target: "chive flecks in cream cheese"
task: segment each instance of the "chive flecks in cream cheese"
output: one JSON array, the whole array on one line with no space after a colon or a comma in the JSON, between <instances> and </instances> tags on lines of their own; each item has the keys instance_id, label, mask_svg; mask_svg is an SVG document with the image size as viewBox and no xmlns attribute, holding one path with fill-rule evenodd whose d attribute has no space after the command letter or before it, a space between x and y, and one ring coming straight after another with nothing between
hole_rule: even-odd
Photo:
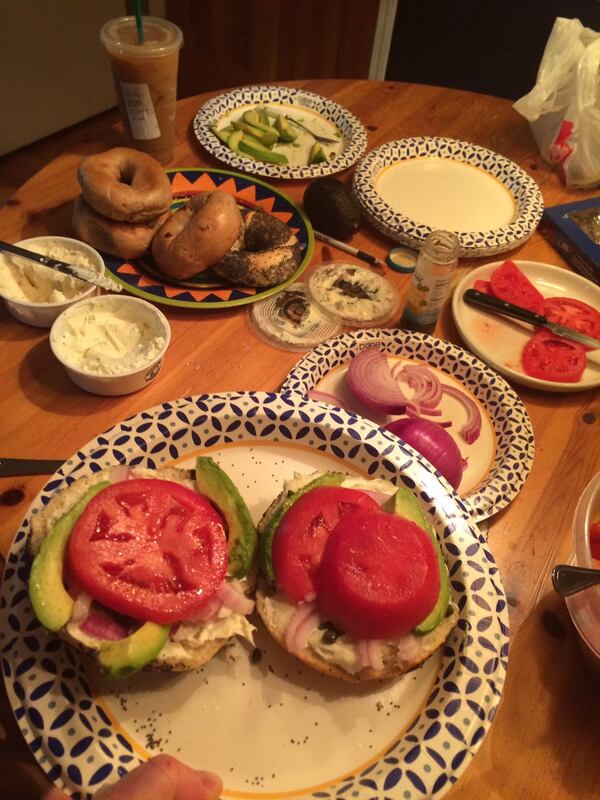
<instances>
[{"instance_id":1,"label":"chive flecks in cream cheese","mask_svg":"<svg viewBox=\"0 0 600 800\"><path fill-rule=\"evenodd\" d=\"M7 254L0 254L0 294L11 300L22 302L51 304L64 302L73 299L90 288L89 284L71 276L60 273L54 270L21 257ZM40 242L25 247L47 257L68 263L72 263L98 272L98 262L86 251L75 246L66 246L60 242Z\"/></svg>"},{"instance_id":2,"label":"chive flecks in cream cheese","mask_svg":"<svg viewBox=\"0 0 600 800\"><path fill-rule=\"evenodd\" d=\"M321 310L341 321L359 325L387 321L396 310L397 300L394 290L388 281L371 270L354 264L330 263L316 268L309 278L307 286L310 297Z\"/></svg>"},{"instance_id":3,"label":"chive flecks in cream cheese","mask_svg":"<svg viewBox=\"0 0 600 800\"><path fill-rule=\"evenodd\" d=\"M73 369L99 375L117 375L126 374L141 368L156 357L165 346L166 332L159 318L149 309L116 297L98 297L72 307L60 317L52 332L52 346L63 362Z\"/></svg>"}]
</instances>

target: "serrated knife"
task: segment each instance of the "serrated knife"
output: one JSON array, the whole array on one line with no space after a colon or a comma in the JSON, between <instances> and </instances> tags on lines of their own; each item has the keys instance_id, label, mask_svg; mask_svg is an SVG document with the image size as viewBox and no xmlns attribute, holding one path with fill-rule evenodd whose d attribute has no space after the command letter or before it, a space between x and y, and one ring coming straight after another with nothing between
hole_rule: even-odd
<instances>
[{"instance_id":1,"label":"serrated knife","mask_svg":"<svg viewBox=\"0 0 600 800\"><path fill-rule=\"evenodd\" d=\"M121 292L122 288L118 283L96 273L88 268L60 261L6 242L0 241L0 251L8 253L25 258L38 264L95 285L112 292Z\"/></svg>"},{"instance_id":2,"label":"serrated knife","mask_svg":"<svg viewBox=\"0 0 600 800\"><path fill-rule=\"evenodd\" d=\"M600 349L600 340L559 324L550 321L544 316L504 301L491 295L472 289L467 289L463 295L463 300L469 305L488 311L501 314L536 326L548 328L553 333L558 336L572 340L593 349Z\"/></svg>"}]
</instances>

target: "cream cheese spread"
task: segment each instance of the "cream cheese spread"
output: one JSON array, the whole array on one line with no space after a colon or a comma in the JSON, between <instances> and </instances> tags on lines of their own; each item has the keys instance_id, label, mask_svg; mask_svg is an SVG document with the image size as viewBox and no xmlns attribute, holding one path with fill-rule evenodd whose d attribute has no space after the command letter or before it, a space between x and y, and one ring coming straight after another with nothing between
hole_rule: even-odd
<instances>
[{"instance_id":1,"label":"cream cheese spread","mask_svg":"<svg viewBox=\"0 0 600 800\"><path fill-rule=\"evenodd\" d=\"M51 304L64 302L72 299L90 288L90 284L68 275L63 274L18 256L4 254L0 255L0 294L9 299L23 302ZM75 264L98 272L98 263L88 252L75 246L66 246L60 242L49 239L47 242L39 242L26 248L53 259Z\"/></svg>"},{"instance_id":2,"label":"cream cheese spread","mask_svg":"<svg viewBox=\"0 0 600 800\"><path fill-rule=\"evenodd\" d=\"M80 303L64 312L56 323L51 335L52 346L58 357L68 366L83 372L101 375L117 375L129 373L141 368L156 358L165 346L166 332L160 319L148 308L114 296L91 298L89 302Z\"/></svg>"},{"instance_id":3,"label":"cream cheese spread","mask_svg":"<svg viewBox=\"0 0 600 800\"><path fill-rule=\"evenodd\" d=\"M329 263L316 268L309 278L307 287L310 297L321 310L341 321L359 326L387 321L397 309L397 298L394 290L387 280L371 270L353 264L337 263Z\"/></svg>"}]
</instances>

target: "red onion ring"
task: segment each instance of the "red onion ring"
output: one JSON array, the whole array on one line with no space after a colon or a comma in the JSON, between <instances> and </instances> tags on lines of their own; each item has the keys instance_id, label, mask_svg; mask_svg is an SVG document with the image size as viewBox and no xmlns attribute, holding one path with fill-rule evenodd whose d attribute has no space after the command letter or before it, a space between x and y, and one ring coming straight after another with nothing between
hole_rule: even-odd
<instances>
[{"instance_id":1,"label":"red onion ring","mask_svg":"<svg viewBox=\"0 0 600 800\"><path fill-rule=\"evenodd\" d=\"M347 374L347 381L350 389L359 400L371 408L390 414L403 414L407 403L407 400L394 379L384 353L375 348L368 348L358 353L351 361Z\"/></svg>"},{"instance_id":2,"label":"red onion ring","mask_svg":"<svg viewBox=\"0 0 600 800\"><path fill-rule=\"evenodd\" d=\"M459 401L467 411L468 416L467 421L459 432L461 436L467 444L471 444L475 442L481 433L482 421L480 410L476 402L469 396L457 388L447 385L443 385L442 389L444 393L453 397Z\"/></svg>"}]
</instances>

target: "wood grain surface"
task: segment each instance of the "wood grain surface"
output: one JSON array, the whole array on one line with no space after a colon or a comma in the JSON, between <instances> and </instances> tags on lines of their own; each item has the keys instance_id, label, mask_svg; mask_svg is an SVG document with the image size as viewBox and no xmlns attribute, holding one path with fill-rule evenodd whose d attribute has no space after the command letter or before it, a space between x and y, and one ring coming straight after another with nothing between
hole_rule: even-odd
<instances>
[{"instance_id":1,"label":"wood grain surface","mask_svg":"<svg viewBox=\"0 0 600 800\"><path fill-rule=\"evenodd\" d=\"M563 602L553 594L549 577L552 566L569 558L571 522L578 495L600 467L600 405L596 391L567 394L545 393L514 385L531 418L537 442L533 469L518 499L490 521L489 545L500 568L510 607L511 637L508 677L499 712L477 756L447 795L448 800L513 800L562 800L600 796L600 704L597 679L585 663ZM245 309L203 312L163 308L172 326L172 342L161 376L141 393L110 399L84 393L71 383L50 352L47 331L21 325L3 308L0 312L2 355L0 362L0 454L5 457L67 458L90 439L122 419L152 405L190 394L234 390L277 390L299 355L275 349L253 336ZM369 149L392 139L423 135L450 136L488 147L515 161L538 182L547 206L593 194L566 190L557 173L541 160L526 123L505 100L447 89L399 83L340 80L311 80L292 84L328 96L351 110L367 127ZM0 211L0 239L11 241L44 233L70 235L70 209L78 188L74 171L83 156L119 143L120 127L103 119L92 123L80 137L65 135L65 150L27 182ZM5 707L2 717L4 744L0 745L0 771L15 783L10 798L33 798L44 783ZM47 478L1 479L0 548L5 554L25 512ZM173 166L219 165L195 143L189 122L210 93L178 102L178 141ZM510 255L567 267L553 248L538 233ZM365 225L352 243L384 258L392 243ZM447 307L435 334L460 343ZM300 202L305 182L279 182L277 186ZM410 279L390 271L388 275L404 296ZM458 277L485 260L461 260ZM330 255L317 243L313 265ZM350 180L351 169L340 177Z\"/></svg>"}]
</instances>

